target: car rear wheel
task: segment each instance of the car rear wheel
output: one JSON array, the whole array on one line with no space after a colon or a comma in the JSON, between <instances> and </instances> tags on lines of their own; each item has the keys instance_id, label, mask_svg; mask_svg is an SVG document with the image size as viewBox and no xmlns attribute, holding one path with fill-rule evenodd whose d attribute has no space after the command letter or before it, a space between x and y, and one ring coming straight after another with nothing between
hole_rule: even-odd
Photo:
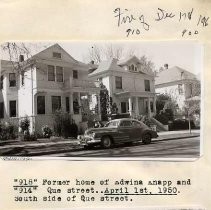
<instances>
[{"instance_id":1,"label":"car rear wheel","mask_svg":"<svg viewBox=\"0 0 211 210\"><path fill-rule=\"evenodd\" d=\"M104 136L106 137L103 137L101 142L101 146L106 149L111 148L112 144L112 141L110 137L108 136Z\"/></svg>"},{"instance_id":2,"label":"car rear wheel","mask_svg":"<svg viewBox=\"0 0 211 210\"><path fill-rule=\"evenodd\" d=\"M151 135L148 133L147 133L143 135L142 138L142 142L145 144L150 144L151 142Z\"/></svg>"}]
</instances>

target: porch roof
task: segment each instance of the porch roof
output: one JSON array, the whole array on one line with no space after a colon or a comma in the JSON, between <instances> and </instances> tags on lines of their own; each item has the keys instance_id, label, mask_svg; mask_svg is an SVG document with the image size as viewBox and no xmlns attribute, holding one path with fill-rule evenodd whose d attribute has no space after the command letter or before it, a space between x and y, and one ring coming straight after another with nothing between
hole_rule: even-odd
<instances>
[{"instance_id":1,"label":"porch roof","mask_svg":"<svg viewBox=\"0 0 211 210\"><path fill-rule=\"evenodd\" d=\"M114 93L115 96L120 97L141 97L146 98L151 97L155 97L156 93L150 92L141 92L125 91L121 91L123 92Z\"/></svg>"}]
</instances>

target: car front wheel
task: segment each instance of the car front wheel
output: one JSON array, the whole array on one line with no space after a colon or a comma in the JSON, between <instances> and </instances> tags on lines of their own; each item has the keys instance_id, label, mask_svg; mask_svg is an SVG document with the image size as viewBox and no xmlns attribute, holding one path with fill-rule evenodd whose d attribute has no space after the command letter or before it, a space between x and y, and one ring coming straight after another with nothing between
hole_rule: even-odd
<instances>
[{"instance_id":1,"label":"car front wheel","mask_svg":"<svg viewBox=\"0 0 211 210\"><path fill-rule=\"evenodd\" d=\"M106 137L103 137L101 142L101 146L106 149L110 148L112 145L112 141L110 137L108 136L104 136Z\"/></svg>"},{"instance_id":2,"label":"car front wheel","mask_svg":"<svg viewBox=\"0 0 211 210\"><path fill-rule=\"evenodd\" d=\"M145 144L150 144L151 142L151 135L148 133L147 133L143 135L142 138L142 142Z\"/></svg>"}]
</instances>

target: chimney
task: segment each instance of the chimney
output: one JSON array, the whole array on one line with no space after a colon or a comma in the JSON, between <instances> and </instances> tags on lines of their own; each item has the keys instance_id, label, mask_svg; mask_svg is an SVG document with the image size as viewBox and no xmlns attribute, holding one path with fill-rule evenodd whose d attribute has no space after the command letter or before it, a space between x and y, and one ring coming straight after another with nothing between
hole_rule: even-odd
<instances>
[{"instance_id":1,"label":"chimney","mask_svg":"<svg viewBox=\"0 0 211 210\"><path fill-rule=\"evenodd\" d=\"M164 64L164 67L166 71L168 68L168 64Z\"/></svg>"},{"instance_id":2,"label":"chimney","mask_svg":"<svg viewBox=\"0 0 211 210\"><path fill-rule=\"evenodd\" d=\"M24 55L19 55L19 62L23 62L24 60Z\"/></svg>"}]
</instances>

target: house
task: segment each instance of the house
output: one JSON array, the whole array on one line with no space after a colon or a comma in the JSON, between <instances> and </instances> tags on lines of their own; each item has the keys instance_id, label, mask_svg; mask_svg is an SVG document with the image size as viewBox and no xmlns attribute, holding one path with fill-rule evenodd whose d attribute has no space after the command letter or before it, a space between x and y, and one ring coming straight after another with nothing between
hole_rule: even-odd
<instances>
[{"instance_id":1,"label":"house","mask_svg":"<svg viewBox=\"0 0 211 210\"><path fill-rule=\"evenodd\" d=\"M83 121L84 109L90 98L95 98L94 102L98 102L99 89L96 82L88 78L89 65L83 63L76 60L70 55L59 45L55 44L33 56L33 57L25 61L21 55L19 64L21 71L14 70L16 63L2 60L0 64L1 69L0 92L0 116L1 120L7 121L9 120L18 123L23 117L28 116L31 123L31 131L39 132L44 124L45 125L53 126L53 117L55 112L60 109L72 116L72 118L77 124Z\"/></svg>"},{"instance_id":2,"label":"house","mask_svg":"<svg viewBox=\"0 0 211 210\"><path fill-rule=\"evenodd\" d=\"M128 114L133 117L137 117L141 115L147 115L150 117L156 114L156 103L154 81L154 73L148 69L144 69L139 59L135 56L123 60L119 60L112 58L106 61L101 62L96 70L89 74L89 78L100 81L107 89L110 97L112 97L112 101L116 104L118 113L123 114Z\"/></svg>"},{"instance_id":3,"label":"house","mask_svg":"<svg viewBox=\"0 0 211 210\"><path fill-rule=\"evenodd\" d=\"M171 67L173 68L168 68L168 65L166 64L164 69L157 73L157 74L155 78L155 85L156 93L159 94L167 94L169 95L176 101L178 109L177 112L184 110L186 100L196 95L200 95L200 82L195 74L192 73L177 66Z\"/></svg>"}]
</instances>

